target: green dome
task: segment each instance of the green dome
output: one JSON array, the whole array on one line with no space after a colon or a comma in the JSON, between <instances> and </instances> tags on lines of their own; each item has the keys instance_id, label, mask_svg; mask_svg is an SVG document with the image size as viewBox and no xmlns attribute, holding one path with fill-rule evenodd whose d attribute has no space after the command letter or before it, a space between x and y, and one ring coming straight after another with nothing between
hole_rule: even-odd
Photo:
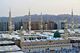
<instances>
[{"instance_id":1,"label":"green dome","mask_svg":"<svg viewBox=\"0 0 80 53\"><path fill-rule=\"evenodd\" d=\"M61 36L59 32L57 30L54 34L54 38L60 38Z\"/></svg>"}]
</instances>

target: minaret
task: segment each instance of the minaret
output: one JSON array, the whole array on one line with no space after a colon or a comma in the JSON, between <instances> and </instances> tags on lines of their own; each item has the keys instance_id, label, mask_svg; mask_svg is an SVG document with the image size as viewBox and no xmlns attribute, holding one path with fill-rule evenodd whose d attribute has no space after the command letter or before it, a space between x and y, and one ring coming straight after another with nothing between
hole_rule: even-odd
<instances>
[{"instance_id":1,"label":"minaret","mask_svg":"<svg viewBox=\"0 0 80 53\"><path fill-rule=\"evenodd\" d=\"M45 26L46 28L46 32L48 29L47 25L48 25L46 22Z\"/></svg>"},{"instance_id":2,"label":"minaret","mask_svg":"<svg viewBox=\"0 0 80 53\"><path fill-rule=\"evenodd\" d=\"M74 20L73 13L73 9L71 13L72 18L71 29L73 32L74 30Z\"/></svg>"},{"instance_id":3,"label":"minaret","mask_svg":"<svg viewBox=\"0 0 80 53\"><path fill-rule=\"evenodd\" d=\"M41 13L41 22L40 29L41 27L41 32L43 32L43 22L42 11Z\"/></svg>"},{"instance_id":4,"label":"minaret","mask_svg":"<svg viewBox=\"0 0 80 53\"><path fill-rule=\"evenodd\" d=\"M69 35L68 32L68 20L67 19L64 21L65 23L64 33L65 37L63 38L67 39Z\"/></svg>"},{"instance_id":5,"label":"minaret","mask_svg":"<svg viewBox=\"0 0 80 53\"><path fill-rule=\"evenodd\" d=\"M9 33L11 33L13 31L12 26L12 21L11 14L11 10L10 8L9 13L8 23L9 25Z\"/></svg>"},{"instance_id":6,"label":"minaret","mask_svg":"<svg viewBox=\"0 0 80 53\"><path fill-rule=\"evenodd\" d=\"M75 25L76 29L78 29L78 18L76 18Z\"/></svg>"},{"instance_id":7,"label":"minaret","mask_svg":"<svg viewBox=\"0 0 80 53\"><path fill-rule=\"evenodd\" d=\"M19 33L20 31L20 38L21 36L20 40L20 44L21 48L23 47L24 35L23 37L24 33L22 32L23 30L23 26L21 26Z\"/></svg>"},{"instance_id":8,"label":"minaret","mask_svg":"<svg viewBox=\"0 0 80 53\"><path fill-rule=\"evenodd\" d=\"M26 29L28 32L27 24L28 26L27 20L26 18Z\"/></svg>"},{"instance_id":9,"label":"minaret","mask_svg":"<svg viewBox=\"0 0 80 53\"><path fill-rule=\"evenodd\" d=\"M29 32L31 35L30 31L31 33L31 20L30 9L28 13L29 19Z\"/></svg>"},{"instance_id":10,"label":"minaret","mask_svg":"<svg viewBox=\"0 0 80 53\"><path fill-rule=\"evenodd\" d=\"M48 18L45 24L45 28L47 29L45 29L47 32L48 28L48 22L49 24L48 20Z\"/></svg>"}]
</instances>

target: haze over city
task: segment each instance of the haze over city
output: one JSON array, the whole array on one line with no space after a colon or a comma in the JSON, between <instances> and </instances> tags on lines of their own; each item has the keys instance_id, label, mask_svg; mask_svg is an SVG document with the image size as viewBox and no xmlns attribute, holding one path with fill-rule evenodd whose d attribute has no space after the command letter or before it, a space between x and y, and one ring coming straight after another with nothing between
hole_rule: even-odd
<instances>
[{"instance_id":1,"label":"haze over city","mask_svg":"<svg viewBox=\"0 0 80 53\"><path fill-rule=\"evenodd\" d=\"M80 4L80 0L0 0L0 17L3 16L8 16L8 12L11 7L12 15L13 16L18 16L27 15L28 13L29 8L31 10L31 14L40 14L40 12L43 12L43 14L52 14L56 15L61 14L70 14L71 13L71 9L75 10L74 11L75 16L76 15L80 15L80 5L79 7Z\"/></svg>"},{"instance_id":2,"label":"haze over city","mask_svg":"<svg viewBox=\"0 0 80 53\"><path fill-rule=\"evenodd\" d=\"M0 0L0 53L80 53L80 0Z\"/></svg>"}]
</instances>

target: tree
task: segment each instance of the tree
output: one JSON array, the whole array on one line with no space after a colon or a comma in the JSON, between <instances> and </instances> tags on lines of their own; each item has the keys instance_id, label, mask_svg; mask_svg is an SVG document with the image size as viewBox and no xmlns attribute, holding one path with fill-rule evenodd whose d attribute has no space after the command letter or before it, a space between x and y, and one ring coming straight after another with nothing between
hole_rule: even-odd
<instances>
[{"instance_id":1,"label":"tree","mask_svg":"<svg viewBox=\"0 0 80 53\"><path fill-rule=\"evenodd\" d=\"M54 38L60 38L61 36L59 32L57 30L54 34Z\"/></svg>"}]
</instances>

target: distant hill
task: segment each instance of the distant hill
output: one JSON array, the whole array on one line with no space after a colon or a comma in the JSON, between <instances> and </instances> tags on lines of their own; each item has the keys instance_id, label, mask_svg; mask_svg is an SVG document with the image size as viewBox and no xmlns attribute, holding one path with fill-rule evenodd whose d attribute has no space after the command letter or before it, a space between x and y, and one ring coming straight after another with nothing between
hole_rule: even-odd
<instances>
[{"instance_id":1,"label":"distant hill","mask_svg":"<svg viewBox=\"0 0 80 53\"><path fill-rule=\"evenodd\" d=\"M61 21L65 19L67 18L65 17L67 17L69 24L72 20L72 19L71 15L67 14L55 15L49 15L45 14L47 15L43 15L42 14L43 18L44 21L48 21L48 20L56 22ZM28 21L28 17L29 19L28 15L23 16L13 17L13 21L16 22L20 22L22 18L23 23L24 22ZM40 21L40 15L31 15L32 22L33 21ZM0 17L0 22L7 22L8 21L8 17ZM80 16L76 15L74 15L74 19L75 21L79 21L79 23L80 23L79 19L80 21Z\"/></svg>"}]
</instances>

